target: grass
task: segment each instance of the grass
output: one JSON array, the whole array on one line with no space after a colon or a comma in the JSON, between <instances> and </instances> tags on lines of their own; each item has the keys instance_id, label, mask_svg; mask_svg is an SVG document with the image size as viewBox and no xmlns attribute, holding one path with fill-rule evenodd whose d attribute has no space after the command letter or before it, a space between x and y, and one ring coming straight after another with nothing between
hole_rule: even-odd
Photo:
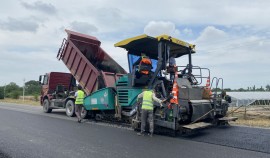
<instances>
[{"instance_id":1,"label":"grass","mask_svg":"<svg viewBox=\"0 0 270 158\"><path fill-rule=\"evenodd\" d=\"M231 124L236 125L243 125L253 127L261 127L270 128L270 111L269 107L251 106L253 107L247 107L246 110L246 116L245 113L245 108L243 107L237 110L231 115L230 116L238 117L238 120L234 121L236 122L231 122ZM229 109L230 112L233 109Z\"/></svg>"},{"instance_id":2,"label":"grass","mask_svg":"<svg viewBox=\"0 0 270 158\"><path fill-rule=\"evenodd\" d=\"M263 119L259 118L253 119L247 119L239 118L238 120L234 122L230 122L230 124L237 125L243 125L253 127L265 127L270 128L270 119Z\"/></svg>"},{"instance_id":3,"label":"grass","mask_svg":"<svg viewBox=\"0 0 270 158\"><path fill-rule=\"evenodd\" d=\"M10 103L23 104L28 105L39 106L40 104L40 102L38 101L29 100L25 100L23 101L22 99L18 99L4 98L6 99L1 99L0 102L6 103Z\"/></svg>"}]
</instances>

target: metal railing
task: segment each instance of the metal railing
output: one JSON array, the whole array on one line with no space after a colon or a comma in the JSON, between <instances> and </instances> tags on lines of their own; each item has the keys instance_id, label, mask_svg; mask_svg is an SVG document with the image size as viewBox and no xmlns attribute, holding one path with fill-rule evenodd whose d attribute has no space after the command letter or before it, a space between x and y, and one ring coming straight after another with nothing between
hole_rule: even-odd
<instances>
[{"instance_id":1,"label":"metal railing","mask_svg":"<svg viewBox=\"0 0 270 158\"><path fill-rule=\"evenodd\" d=\"M199 82L195 85L200 85L202 84L204 79L207 80L209 77L210 79L210 70L207 68L202 68L198 66L192 66L192 72L195 72L193 71L198 70L199 74L193 73L191 73L191 75ZM187 74L189 74L188 72L184 72L188 70L188 66L177 66L177 70L178 74L182 75ZM203 75L203 72L205 71L207 75Z\"/></svg>"}]
</instances>

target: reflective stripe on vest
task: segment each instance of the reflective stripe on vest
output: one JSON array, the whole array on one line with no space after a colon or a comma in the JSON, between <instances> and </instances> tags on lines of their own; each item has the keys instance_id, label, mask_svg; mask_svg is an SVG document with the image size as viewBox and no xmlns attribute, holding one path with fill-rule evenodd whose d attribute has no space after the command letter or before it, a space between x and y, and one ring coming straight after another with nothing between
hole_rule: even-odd
<instances>
[{"instance_id":1,"label":"reflective stripe on vest","mask_svg":"<svg viewBox=\"0 0 270 158\"><path fill-rule=\"evenodd\" d=\"M75 104L83 104L84 94L85 93L81 90L78 90L77 96L76 99Z\"/></svg>"},{"instance_id":2,"label":"reflective stripe on vest","mask_svg":"<svg viewBox=\"0 0 270 158\"><path fill-rule=\"evenodd\" d=\"M142 105L142 109L147 110L153 110L153 103L152 98L153 92L148 90L146 91L144 91Z\"/></svg>"}]
</instances>

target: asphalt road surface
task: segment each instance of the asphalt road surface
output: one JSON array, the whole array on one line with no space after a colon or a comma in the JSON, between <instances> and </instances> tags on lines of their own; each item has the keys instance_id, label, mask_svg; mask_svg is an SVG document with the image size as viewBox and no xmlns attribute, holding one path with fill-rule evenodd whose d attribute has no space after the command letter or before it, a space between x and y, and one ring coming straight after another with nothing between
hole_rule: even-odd
<instances>
[{"instance_id":1,"label":"asphalt road surface","mask_svg":"<svg viewBox=\"0 0 270 158\"><path fill-rule=\"evenodd\" d=\"M174 138L166 136L154 135L154 137L142 136L137 136L135 132L129 128L103 123L97 123L86 120L80 124L76 122L76 118L70 118L66 116L63 110L56 110L49 114L43 113L41 107L22 105L0 103L0 157L8 158L12 157L17 158L37 158L41 157L48 158L70 158L80 158L84 157L95 158L120 158L125 157L130 158L157 157L196 158L270 158L270 129L251 128L234 126L219 128L213 128L205 130L190 136L183 136Z\"/></svg>"}]
</instances>

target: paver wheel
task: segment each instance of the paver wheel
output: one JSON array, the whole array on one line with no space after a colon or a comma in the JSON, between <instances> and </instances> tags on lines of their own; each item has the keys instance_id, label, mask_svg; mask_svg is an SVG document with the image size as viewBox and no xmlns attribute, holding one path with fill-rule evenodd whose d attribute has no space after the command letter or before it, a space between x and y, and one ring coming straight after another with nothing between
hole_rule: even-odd
<instances>
[{"instance_id":1,"label":"paver wheel","mask_svg":"<svg viewBox=\"0 0 270 158\"><path fill-rule=\"evenodd\" d=\"M88 111L83 107L82 106L81 117L82 119L86 119L88 116Z\"/></svg>"}]
</instances>

